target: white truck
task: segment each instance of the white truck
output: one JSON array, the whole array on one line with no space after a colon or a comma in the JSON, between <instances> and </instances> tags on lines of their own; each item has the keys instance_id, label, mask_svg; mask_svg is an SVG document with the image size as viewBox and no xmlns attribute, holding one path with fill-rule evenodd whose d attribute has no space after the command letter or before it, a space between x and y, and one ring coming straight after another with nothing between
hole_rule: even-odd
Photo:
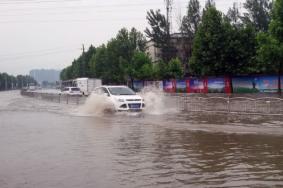
<instances>
[{"instance_id":1,"label":"white truck","mask_svg":"<svg viewBox=\"0 0 283 188\"><path fill-rule=\"evenodd\" d=\"M87 95L91 94L91 93L95 88L100 86L102 85L102 81L101 79L85 78L79 78L75 79L76 86L79 88L83 95Z\"/></svg>"}]
</instances>

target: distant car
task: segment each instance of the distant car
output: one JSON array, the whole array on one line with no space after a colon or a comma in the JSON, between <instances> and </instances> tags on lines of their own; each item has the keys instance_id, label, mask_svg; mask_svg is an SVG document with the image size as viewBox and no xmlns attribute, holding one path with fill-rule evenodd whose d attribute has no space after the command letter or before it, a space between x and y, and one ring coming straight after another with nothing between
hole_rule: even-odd
<instances>
[{"instance_id":1,"label":"distant car","mask_svg":"<svg viewBox=\"0 0 283 188\"><path fill-rule=\"evenodd\" d=\"M65 87L61 93L66 95L77 96L82 96L82 93L78 87Z\"/></svg>"},{"instance_id":2,"label":"distant car","mask_svg":"<svg viewBox=\"0 0 283 188\"><path fill-rule=\"evenodd\" d=\"M143 98L135 93L133 90L126 86L100 86L102 87L97 87L93 92L94 94L106 96L113 105L114 106L116 111L142 111L145 107L145 103Z\"/></svg>"}]
</instances>

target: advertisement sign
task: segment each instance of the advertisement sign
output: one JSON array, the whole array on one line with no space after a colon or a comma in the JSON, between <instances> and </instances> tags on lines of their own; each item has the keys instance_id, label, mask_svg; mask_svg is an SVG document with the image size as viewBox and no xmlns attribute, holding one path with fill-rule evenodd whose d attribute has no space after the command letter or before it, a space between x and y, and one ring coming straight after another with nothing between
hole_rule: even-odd
<instances>
[{"instance_id":1,"label":"advertisement sign","mask_svg":"<svg viewBox=\"0 0 283 188\"><path fill-rule=\"evenodd\" d=\"M211 93L226 93L226 89L225 91L226 85L225 78L223 77L221 78L208 78L208 92Z\"/></svg>"},{"instance_id":2,"label":"advertisement sign","mask_svg":"<svg viewBox=\"0 0 283 188\"><path fill-rule=\"evenodd\" d=\"M186 81L188 90L187 88L188 93L207 93L207 79L203 79L193 78L195 79L191 79Z\"/></svg>"},{"instance_id":3,"label":"advertisement sign","mask_svg":"<svg viewBox=\"0 0 283 188\"><path fill-rule=\"evenodd\" d=\"M186 93L187 92L186 81L187 80L177 80L176 83L176 92L179 93Z\"/></svg>"},{"instance_id":4,"label":"advertisement sign","mask_svg":"<svg viewBox=\"0 0 283 188\"><path fill-rule=\"evenodd\" d=\"M260 92L265 93L274 93L278 92L278 77L276 76L260 76L256 78L255 77L256 83L256 87Z\"/></svg>"},{"instance_id":5,"label":"advertisement sign","mask_svg":"<svg viewBox=\"0 0 283 188\"><path fill-rule=\"evenodd\" d=\"M166 80L164 81L163 82L163 88L165 92L170 92L171 93L176 92L176 82L173 80Z\"/></svg>"},{"instance_id":6,"label":"advertisement sign","mask_svg":"<svg viewBox=\"0 0 283 188\"><path fill-rule=\"evenodd\" d=\"M257 81L256 77L248 76L250 77L247 76L243 77L234 77L232 78L233 92L236 93L258 93L259 91L257 87Z\"/></svg>"},{"instance_id":7,"label":"advertisement sign","mask_svg":"<svg viewBox=\"0 0 283 188\"><path fill-rule=\"evenodd\" d=\"M233 92L236 93L273 93L278 92L278 80L277 76L251 76L247 77L238 77L232 78L233 88Z\"/></svg>"},{"instance_id":8,"label":"advertisement sign","mask_svg":"<svg viewBox=\"0 0 283 188\"><path fill-rule=\"evenodd\" d=\"M142 81L135 81L134 80L133 85L134 90L138 92L142 90L144 86L144 82Z\"/></svg>"},{"instance_id":9,"label":"advertisement sign","mask_svg":"<svg viewBox=\"0 0 283 188\"><path fill-rule=\"evenodd\" d=\"M163 82L161 81L145 81L144 84L145 87L149 87L160 90L163 90Z\"/></svg>"}]
</instances>

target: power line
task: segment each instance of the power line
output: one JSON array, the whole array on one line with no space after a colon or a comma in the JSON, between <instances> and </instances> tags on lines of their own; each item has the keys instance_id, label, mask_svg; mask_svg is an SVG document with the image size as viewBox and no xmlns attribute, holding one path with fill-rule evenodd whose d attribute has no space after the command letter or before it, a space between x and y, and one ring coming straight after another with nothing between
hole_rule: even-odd
<instances>
[{"instance_id":1,"label":"power line","mask_svg":"<svg viewBox=\"0 0 283 188\"><path fill-rule=\"evenodd\" d=\"M73 51L78 50L77 47L76 49L72 49L64 50L49 52L34 54L21 55L17 55L9 57L7 57L1 58L0 56L0 61L9 60L15 60L22 59L26 57L38 57L51 55L56 54L64 53Z\"/></svg>"}]
</instances>

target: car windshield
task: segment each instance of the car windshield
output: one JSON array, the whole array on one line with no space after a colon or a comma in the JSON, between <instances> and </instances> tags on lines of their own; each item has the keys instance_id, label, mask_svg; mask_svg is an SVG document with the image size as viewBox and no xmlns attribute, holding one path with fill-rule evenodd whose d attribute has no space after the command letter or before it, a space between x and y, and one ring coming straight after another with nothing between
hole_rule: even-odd
<instances>
[{"instance_id":1,"label":"car windshield","mask_svg":"<svg viewBox=\"0 0 283 188\"><path fill-rule=\"evenodd\" d=\"M111 87L113 88L108 88L111 94L114 95L136 95L134 91L133 92L130 88L124 87Z\"/></svg>"},{"instance_id":2,"label":"car windshield","mask_svg":"<svg viewBox=\"0 0 283 188\"><path fill-rule=\"evenodd\" d=\"M71 91L80 91L80 89L78 88L71 88Z\"/></svg>"}]
</instances>

